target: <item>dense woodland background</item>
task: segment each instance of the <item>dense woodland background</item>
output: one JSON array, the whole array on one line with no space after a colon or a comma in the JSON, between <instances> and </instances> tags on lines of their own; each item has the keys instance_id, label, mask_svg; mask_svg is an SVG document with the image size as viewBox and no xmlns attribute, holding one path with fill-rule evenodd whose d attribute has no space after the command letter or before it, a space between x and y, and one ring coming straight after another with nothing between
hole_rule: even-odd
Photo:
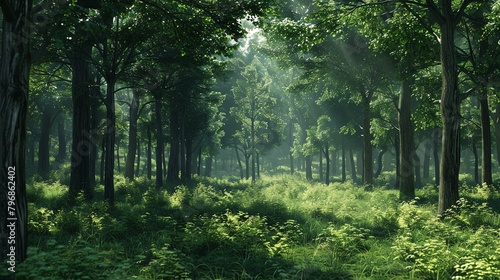
<instances>
[{"instance_id":1,"label":"dense woodland background","mask_svg":"<svg viewBox=\"0 0 500 280\"><path fill-rule=\"evenodd\" d=\"M7 226L9 189L15 181L16 244L16 273L2 268L1 277L16 279L500 279L500 192L500 99L499 92L500 34L500 1L447 0L429 1L325 1L127 0L31 1L2 1L2 53L0 65L0 149L1 175L0 259L8 260L10 230ZM15 176L7 171L14 166Z\"/></svg>"}]
</instances>

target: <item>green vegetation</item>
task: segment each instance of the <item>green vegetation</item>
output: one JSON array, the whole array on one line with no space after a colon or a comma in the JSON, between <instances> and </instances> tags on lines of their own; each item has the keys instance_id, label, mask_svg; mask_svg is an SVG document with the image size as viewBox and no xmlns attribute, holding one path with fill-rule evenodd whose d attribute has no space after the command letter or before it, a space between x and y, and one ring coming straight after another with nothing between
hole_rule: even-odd
<instances>
[{"instance_id":1,"label":"green vegetation","mask_svg":"<svg viewBox=\"0 0 500 280\"><path fill-rule=\"evenodd\" d=\"M67 188L56 180L39 182L34 180L28 184L30 246L28 260L18 265L15 279L497 279L500 274L500 218L498 211L500 204L500 193L492 188L463 186L463 198L440 219L436 214L437 188L429 185L416 191L417 198L411 202L399 203L398 191L382 186L363 188L350 182L327 185L302 179L297 175L273 175L253 183L249 180L232 182L226 179L196 178L191 184L176 186L174 194L156 190L154 181L142 178L132 181L116 177L116 204L112 209L102 200L86 201L83 195L78 197L75 206L69 206ZM0 277L8 276L3 268ZM95 192L103 192L103 186Z\"/></svg>"}]
</instances>

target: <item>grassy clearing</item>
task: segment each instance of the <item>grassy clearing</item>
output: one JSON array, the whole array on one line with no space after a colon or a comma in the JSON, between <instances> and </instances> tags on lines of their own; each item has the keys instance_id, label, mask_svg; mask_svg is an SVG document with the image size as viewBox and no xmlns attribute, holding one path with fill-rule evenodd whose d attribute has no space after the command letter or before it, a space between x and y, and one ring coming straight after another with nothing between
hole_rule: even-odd
<instances>
[{"instance_id":1,"label":"grassy clearing","mask_svg":"<svg viewBox=\"0 0 500 280\"><path fill-rule=\"evenodd\" d=\"M29 183L30 253L26 262L18 266L17 279L498 279L500 275L500 220L497 210L500 203L500 196L497 191L483 186L464 187L462 191L463 199L441 221L436 215L436 189L430 186L417 190L418 199L405 203L399 203L397 191L384 187L364 188L349 182L326 185L304 180L296 176L282 175L262 178L258 183L220 179L199 178L190 186L177 186L174 193L154 191L154 182L143 179L131 182L119 177L116 181L116 207L110 210L102 200L88 201L79 198L75 207L67 206L66 187L57 181Z\"/></svg>"}]
</instances>

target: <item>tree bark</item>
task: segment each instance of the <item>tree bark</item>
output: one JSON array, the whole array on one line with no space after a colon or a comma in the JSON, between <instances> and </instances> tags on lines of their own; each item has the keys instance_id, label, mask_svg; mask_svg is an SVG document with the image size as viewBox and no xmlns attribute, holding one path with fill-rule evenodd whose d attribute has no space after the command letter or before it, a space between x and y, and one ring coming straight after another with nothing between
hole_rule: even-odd
<instances>
[{"instance_id":1,"label":"tree bark","mask_svg":"<svg viewBox=\"0 0 500 280\"><path fill-rule=\"evenodd\" d=\"M440 130L436 129L433 134L433 151L434 167L435 185L438 186L439 186L440 178L440 169L439 150L439 131Z\"/></svg>"},{"instance_id":2,"label":"tree bark","mask_svg":"<svg viewBox=\"0 0 500 280\"><path fill-rule=\"evenodd\" d=\"M148 141L147 152L146 169L147 179L150 180L151 180L152 176L152 141L151 128L151 124L150 122L147 126L147 135Z\"/></svg>"},{"instance_id":3,"label":"tree bark","mask_svg":"<svg viewBox=\"0 0 500 280\"><path fill-rule=\"evenodd\" d=\"M323 148L320 148L319 153L319 176L321 183L324 179L323 168Z\"/></svg>"},{"instance_id":4,"label":"tree bark","mask_svg":"<svg viewBox=\"0 0 500 280\"><path fill-rule=\"evenodd\" d=\"M330 143L326 142L325 147L325 154L326 164L325 181L326 185L329 185L330 183L330 159L329 144Z\"/></svg>"},{"instance_id":5,"label":"tree bark","mask_svg":"<svg viewBox=\"0 0 500 280\"><path fill-rule=\"evenodd\" d=\"M106 116L107 117L106 121L107 125L106 130L106 149L105 172L104 198L112 208L114 205L114 159L115 155L114 150L115 150L116 128L115 103L115 81L113 77L107 77L107 96L106 101L107 105Z\"/></svg>"},{"instance_id":6,"label":"tree bark","mask_svg":"<svg viewBox=\"0 0 500 280\"><path fill-rule=\"evenodd\" d=\"M423 178L425 179L429 179L430 175L430 155L432 146L430 141L427 139L425 142L424 147L424 151L423 170Z\"/></svg>"},{"instance_id":7,"label":"tree bark","mask_svg":"<svg viewBox=\"0 0 500 280\"><path fill-rule=\"evenodd\" d=\"M401 85L399 101L399 114L398 114L400 154L400 169L399 176L400 174L399 189L399 199L403 201L407 201L415 198L414 171L414 147L413 124L411 120L411 82L405 78Z\"/></svg>"},{"instance_id":8,"label":"tree bark","mask_svg":"<svg viewBox=\"0 0 500 280\"><path fill-rule=\"evenodd\" d=\"M128 151L125 166L125 178L132 180L134 180L134 168L135 158L137 149L137 128L139 105L139 97L137 91L133 89L132 94L132 98L129 110L129 119L130 117L129 126Z\"/></svg>"},{"instance_id":9,"label":"tree bark","mask_svg":"<svg viewBox=\"0 0 500 280\"><path fill-rule=\"evenodd\" d=\"M441 7L444 18L442 23L440 24L441 46L440 52L441 56L442 78L441 112L443 125L442 134L442 146L440 172L440 182L438 206L438 214L442 214L458 201L459 197L459 193L458 189L459 183L458 179L460 166L460 98L458 88L458 78L457 63L454 38L457 19L452 8L452 0L443 0Z\"/></svg>"},{"instance_id":10,"label":"tree bark","mask_svg":"<svg viewBox=\"0 0 500 280\"><path fill-rule=\"evenodd\" d=\"M168 165L167 176L167 182L174 182L179 180L179 173L180 169L179 162L179 156L180 152L179 148L180 144L180 139L179 118L176 110L171 110L170 115L170 149Z\"/></svg>"},{"instance_id":11,"label":"tree bark","mask_svg":"<svg viewBox=\"0 0 500 280\"><path fill-rule=\"evenodd\" d=\"M363 177L364 183L369 185L373 184L373 150L371 141L372 137L370 129L371 129L371 112L369 99L365 99L363 103L364 110L363 123Z\"/></svg>"},{"instance_id":12,"label":"tree bark","mask_svg":"<svg viewBox=\"0 0 500 280\"><path fill-rule=\"evenodd\" d=\"M346 158L345 149L345 145L346 144L342 143L341 154L342 152L342 165L341 178L342 182L345 182L346 180Z\"/></svg>"},{"instance_id":13,"label":"tree bark","mask_svg":"<svg viewBox=\"0 0 500 280\"><path fill-rule=\"evenodd\" d=\"M308 156L305 156L305 163L306 175L306 179L311 180L313 179L312 172L312 160L310 155L306 155Z\"/></svg>"},{"instance_id":14,"label":"tree bark","mask_svg":"<svg viewBox=\"0 0 500 280\"><path fill-rule=\"evenodd\" d=\"M491 140L490 118L489 114L488 97L488 89L485 85L481 90L480 95L481 128L482 146L482 183L483 183L489 186L493 185L492 174Z\"/></svg>"},{"instance_id":15,"label":"tree bark","mask_svg":"<svg viewBox=\"0 0 500 280\"><path fill-rule=\"evenodd\" d=\"M90 76L90 64L89 60L92 52L92 44L88 39L79 44L74 44L70 55L70 59L72 71L72 80L73 121L71 155L71 171L69 191L70 198L74 199L78 193L83 191L86 198L89 199L93 197L93 190L90 184L90 156L91 152L90 125L90 94L89 87L91 83ZM79 38L84 38L88 35L79 23L76 27L76 36Z\"/></svg>"},{"instance_id":16,"label":"tree bark","mask_svg":"<svg viewBox=\"0 0 500 280\"><path fill-rule=\"evenodd\" d=\"M472 146L472 151L474 158L474 181L476 184L479 183L479 163L477 147L475 143L473 143Z\"/></svg>"},{"instance_id":17,"label":"tree bark","mask_svg":"<svg viewBox=\"0 0 500 280\"><path fill-rule=\"evenodd\" d=\"M354 159L354 154L352 148L350 148L349 151L349 157L351 168L351 177L353 181L357 181L356 169L356 165Z\"/></svg>"},{"instance_id":18,"label":"tree bark","mask_svg":"<svg viewBox=\"0 0 500 280\"><path fill-rule=\"evenodd\" d=\"M38 158L38 172L43 179L47 179L48 174L50 170L50 153L49 155L50 147L50 133L52 117L52 108L48 107L51 105L47 105L41 110L43 111L41 121L40 137L39 141Z\"/></svg>"},{"instance_id":19,"label":"tree bark","mask_svg":"<svg viewBox=\"0 0 500 280\"><path fill-rule=\"evenodd\" d=\"M59 163L63 163L65 161L66 157L66 139L65 130L64 119L60 118L58 122L58 151L57 160Z\"/></svg>"},{"instance_id":20,"label":"tree bark","mask_svg":"<svg viewBox=\"0 0 500 280\"><path fill-rule=\"evenodd\" d=\"M160 93L156 93L154 99L155 97L155 114L156 136L157 143L156 150L156 190L160 190L163 184L163 166L162 168L163 157L164 143L163 138L162 113L161 115L162 105Z\"/></svg>"},{"instance_id":21,"label":"tree bark","mask_svg":"<svg viewBox=\"0 0 500 280\"><path fill-rule=\"evenodd\" d=\"M32 0L21 1L2 1L3 5L8 5L13 13L7 16L7 11L2 7L4 18L3 23L2 52L0 64L0 131L1 135L0 141L0 261L10 260L10 255L20 262L25 261L27 250L27 206L25 168L26 136L26 122L28 106L29 75L30 67L29 46L30 42L29 25L31 17ZM7 241L13 230L15 234L15 245ZM11 205L15 211L8 210L8 201L15 201L15 206ZM8 218L17 219L11 222Z\"/></svg>"}]
</instances>

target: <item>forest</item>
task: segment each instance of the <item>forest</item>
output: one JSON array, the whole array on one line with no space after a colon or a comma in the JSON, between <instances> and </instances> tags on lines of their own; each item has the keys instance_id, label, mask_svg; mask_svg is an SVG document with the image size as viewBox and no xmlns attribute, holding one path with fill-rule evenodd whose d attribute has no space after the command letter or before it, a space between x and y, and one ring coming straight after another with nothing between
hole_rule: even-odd
<instances>
[{"instance_id":1,"label":"forest","mask_svg":"<svg viewBox=\"0 0 500 280\"><path fill-rule=\"evenodd\" d=\"M1 0L0 121L0 279L464 279L500 279L500 0L96 0Z\"/></svg>"}]
</instances>

